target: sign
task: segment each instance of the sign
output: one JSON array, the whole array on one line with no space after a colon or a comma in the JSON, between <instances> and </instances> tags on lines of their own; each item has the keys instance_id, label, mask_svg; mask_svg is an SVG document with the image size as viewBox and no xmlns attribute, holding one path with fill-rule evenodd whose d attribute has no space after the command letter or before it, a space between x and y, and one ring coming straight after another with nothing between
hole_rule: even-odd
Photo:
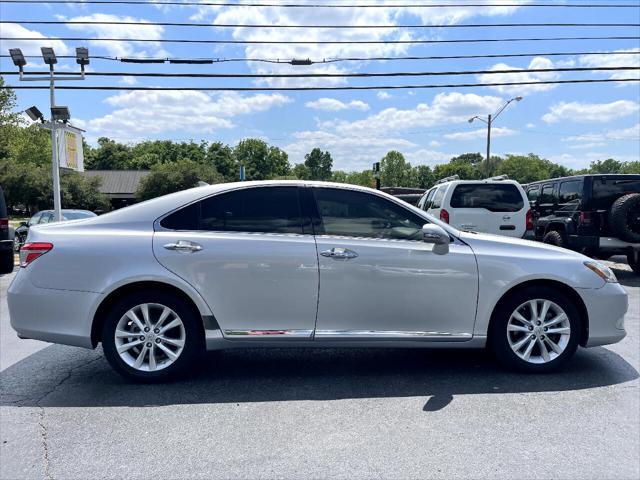
<instances>
[{"instance_id":1,"label":"sign","mask_svg":"<svg viewBox=\"0 0 640 480\"><path fill-rule=\"evenodd\" d=\"M82 130L68 125L58 125L56 128L58 150L59 167L79 171L84 171L83 143Z\"/></svg>"}]
</instances>

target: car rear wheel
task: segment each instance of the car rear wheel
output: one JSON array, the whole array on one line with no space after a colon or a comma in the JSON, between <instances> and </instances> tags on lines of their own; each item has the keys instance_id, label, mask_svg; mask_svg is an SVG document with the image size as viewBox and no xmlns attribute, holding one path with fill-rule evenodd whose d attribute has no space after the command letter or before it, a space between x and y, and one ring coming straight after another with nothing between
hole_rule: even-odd
<instances>
[{"instance_id":1,"label":"car rear wheel","mask_svg":"<svg viewBox=\"0 0 640 480\"><path fill-rule=\"evenodd\" d=\"M494 352L501 362L510 368L526 372L539 373L553 371L561 366L572 357L577 348L581 330L581 324L579 312L571 300L556 290L544 287L534 287L517 292L509 297L495 312L490 333L490 344Z\"/></svg>"},{"instance_id":2,"label":"car rear wheel","mask_svg":"<svg viewBox=\"0 0 640 480\"><path fill-rule=\"evenodd\" d=\"M565 248L566 246L566 242L564 236L560 231L553 230L546 233L543 238L543 243L545 243Z\"/></svg>"},{"instance_id":3,"label":"car rear wheel","mask_svg":"<svg viewBox=\"0 0 640 480\"><path fill-rule=\"evenodd\" d=\"M112 307L103 326L102 341L106 358L116 371L126 377L137 381L156 382L173 379L186 373L200 355L204 346L202 328L196 313L184 300L169 293L148 291L129 295Z\"/></svg>"}]
</instances>

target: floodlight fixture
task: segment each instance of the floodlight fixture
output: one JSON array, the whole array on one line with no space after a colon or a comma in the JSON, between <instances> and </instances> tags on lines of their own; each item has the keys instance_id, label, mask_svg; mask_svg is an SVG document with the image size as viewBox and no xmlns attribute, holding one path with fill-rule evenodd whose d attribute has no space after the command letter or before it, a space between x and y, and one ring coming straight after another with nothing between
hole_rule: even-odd
<instances>
[{"instance_id":1,"label":"floodlight fixture","mask_svg":"<svg viewBox=\"0 0 640 480\"><path fill-rule=\"evenodd\" d=\"M9 52L12 60L15 66L17 66L21 68L25 66L27 62L20 48L13 48L8 50L10 51Z\"/></svg>"},{"instance_id":2,"label":"floodlight fixture","mask_svg":"<svg viewBox=\"0 0 640 480\"><path fill-rule=\"evenodd\" d=\"M70 119L70 113L68 107L64 106L55 106L51 108L51 117L53 121L61 121L65 123Z\"/></svg>"},{"instance_id":3,"label":"floodlight fixture","mask_svg":"<svg viewBox=\"0 0 640 480\"><path fill-rule=\"evenodd\" d=\"M88 48L84 47L77 47L76 50L76 63L82 66L88 65L90 63L89 56Z\"/></svg>"},{"instance_id":4,"label":"floodlight fixture","mask_svg":"<svg viewBox=\"0 0 640 480\"><path fill-rule=\"evenodd\" d=\"M31 120L36 121L41 120L39 121L44 122L44 117L42 113L36 106L33 106L25 110L25 112L29 117Z\"/></svg>"},{"instance_id":5,"label":"floodlight fixture","mask_svg":"<svg viewBox=\"0 0 640 480\"><path fill-rule=\"evenodd\" d=\"M41 47L42 56L45 64L49 65L53 65L57 63L57 59L54 51L53 48L49 47Z\"/></svg>"},{"instance_id":6,"label":"floodlight fixture","mask_svg":"<svg viewBox=\"0 0 640 480\"><path fill-rule=\"evenodd\" d=\"M514 99L519 102L520 101L524 98L521 96L516 96Z\"/></svg>"}]
</instances>

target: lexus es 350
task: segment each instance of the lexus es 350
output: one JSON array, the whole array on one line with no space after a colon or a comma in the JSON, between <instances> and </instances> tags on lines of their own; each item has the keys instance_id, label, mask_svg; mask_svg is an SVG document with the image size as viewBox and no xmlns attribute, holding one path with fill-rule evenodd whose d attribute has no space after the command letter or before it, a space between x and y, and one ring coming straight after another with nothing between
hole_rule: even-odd
<instances>
[{"instance_id":1,"label":"lexus es 350","mask_svg":"<svg viewBox=\"0 0 640 480\"><path fill-rule=\"evenodd\" d=\"M564 364L578 348L619 342L625 335L623 323L628 297L608 267L569 250L524 240L459 231L416 208L379 191L348 185L313 182L268 181L235 183L201 187L179 192L86 220L32 227L20 255L21 266L7 293L11 323L20 337L91 348L101 343L106 357L116 371L135 380L158 381L186 372L203 350L259 346L293 346L490 348L505 365L529 372L547 372Z\"/></svg>"}]
</instances>

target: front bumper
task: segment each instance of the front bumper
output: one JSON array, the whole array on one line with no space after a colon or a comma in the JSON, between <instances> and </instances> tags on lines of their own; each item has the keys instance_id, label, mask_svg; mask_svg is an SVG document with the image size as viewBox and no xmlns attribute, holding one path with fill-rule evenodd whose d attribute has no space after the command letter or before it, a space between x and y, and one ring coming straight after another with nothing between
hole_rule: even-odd
<instances>
[{"instance_id":1,"label":"front bumper","mask_svg":"<svg viewBox=\"0 0 640 480\"><path fill-rule=\"evenodd\" d=\"M626 335L624 327L624 317L628 309L628 295L622 286L617 283L607 283L600 289L577 289L587 309L589 320L588 338L585 347L591 347L616 343L622 340Z\"/></svg>"},{"instance_id":2,"label":"front bumper","mask_svg":"<svg viewBox=\"0 0 640 480\"><path fill-rule=\"evenodd\" d=\"M91 332L92 322L95 306L99 304L102 295L94 292L78 291L38 288L31 283L25 271L21 269L17 273L8 290L7 298L11 325L20 337L89 348L93 348L91 340Z\"/></svg>"}]
</instances>

